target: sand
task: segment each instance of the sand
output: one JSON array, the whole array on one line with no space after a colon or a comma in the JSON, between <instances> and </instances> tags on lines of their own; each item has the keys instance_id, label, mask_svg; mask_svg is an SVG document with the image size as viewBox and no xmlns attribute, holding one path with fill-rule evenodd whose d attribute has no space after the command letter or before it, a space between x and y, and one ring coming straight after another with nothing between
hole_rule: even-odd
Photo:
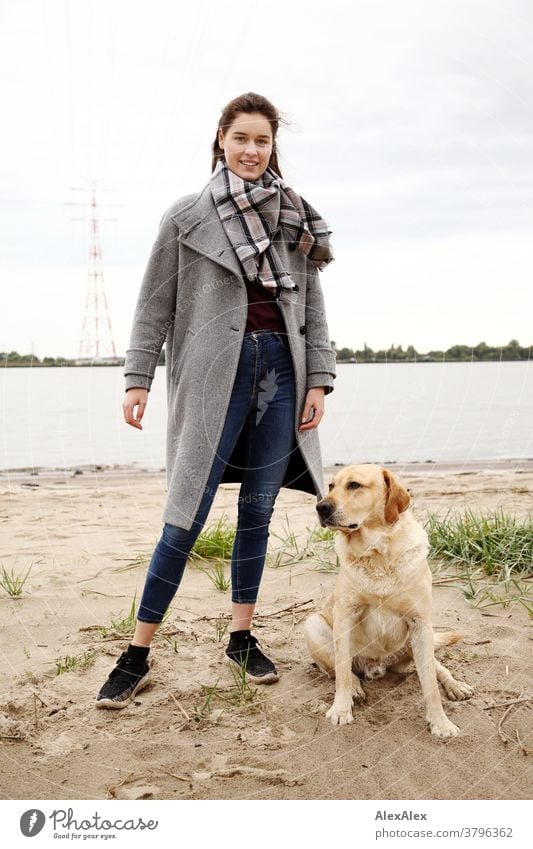
<instances>
[{"instance_id":1,"label":"sand","mask_svg":"<svg viewBox=\"0 0 533 849\"><path fill-rule=\"evenodd\" d=\"M94 697L129 639L112 631L104 638L97 629L128 613L135 590L140 597L149 558L160 534L166 483L162 473L87 468L80 474L0 475L1 564L20 573L33 564L23 597L13 601L0 589L2 641L0 715L1 798L8 799L79 799L132 798L180 799L525 799L531 796L532 703L527 700L513 706L497 731L507 707L486 707L531 695L531 630L523 606L474 608L457 587L437 583L434 588L434 626L462 631L464 642L438 652L453 674L475 687L474 699L461 703L444 702L449 717L461 727L462 736L441 742L427 731L417 674L394 675L366 684L367 702L354 710L354 723L335 730L324 717L333 697L333 684L309 662L302 633L302 619L330 593L336 575L318 569L313 556L282 568L265 567L254 631L282 674L277 684L257 688L253 701L239 705L228 700L235 694L234 681L222 658L226 637L218 638L230 608L230 593L217 590L206 574L189 564L165 625L166 638L159 632L152 649L152 682L125 711L95 710ZM389 466L412 491L415 515L423 522L427 509L441 514L468 506L477 511L501 507L520 516L530 515L533 489L533 461ZM269 557L273 557L288 523L302 545L317 522L313 496L285 489L280 492L272 521ZM238 485L220 486L207 526L224 514L235 523ZM56 659L83 654L97 649L93 663L56 675ZM207 705L204 684L219 689Z\"/></svg>"}]
</instances>

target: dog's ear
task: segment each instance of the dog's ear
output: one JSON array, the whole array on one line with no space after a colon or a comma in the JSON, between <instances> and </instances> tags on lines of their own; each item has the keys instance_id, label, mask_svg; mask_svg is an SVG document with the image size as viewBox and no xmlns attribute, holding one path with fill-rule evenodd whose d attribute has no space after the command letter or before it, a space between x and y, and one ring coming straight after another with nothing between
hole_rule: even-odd
<instances>
[{"instance_id":1,"label":"dog's ear","mask_svg":"<svg viewBox=\"0 0 533 849\"><path fill-rule=\"evenodd\" d=\"M383 469L383 475L386 487L384 513L385 521L392 524L397 521L400 514L407 509L410 503L410 496L406 489L399 483L394 475L386 469Z\"/></svg>"}]
</instances>

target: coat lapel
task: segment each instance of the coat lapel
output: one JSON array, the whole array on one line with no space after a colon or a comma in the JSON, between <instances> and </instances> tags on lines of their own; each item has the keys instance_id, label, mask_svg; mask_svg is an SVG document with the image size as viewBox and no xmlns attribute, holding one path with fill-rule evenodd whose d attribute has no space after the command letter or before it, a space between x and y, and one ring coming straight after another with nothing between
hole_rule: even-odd
<instances>
[{"instance_id":1,"label":"coat lapel","mask_svg":"<svg viewBox=\"0 0 533 849\"><path fill-rule=\"evenodd\" d=\"M184 210L180 210L171 217L175 220L180 234L178 240L183 244L203 255L240 277L243 277L243 270L218 215L208 183L193 201Z\"/></svg>"}]
</instances>

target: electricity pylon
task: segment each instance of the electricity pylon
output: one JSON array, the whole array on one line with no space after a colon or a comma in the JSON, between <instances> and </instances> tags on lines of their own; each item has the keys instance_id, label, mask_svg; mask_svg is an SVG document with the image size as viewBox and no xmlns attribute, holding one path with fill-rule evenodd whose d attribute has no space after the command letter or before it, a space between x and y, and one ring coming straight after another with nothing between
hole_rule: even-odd
<instances>
[{"instance_id":1,"label":"electricity pylon","mask_svg":"<svg viewBox=\"0 0 533 849\"><path fill-rule=\"evenodd\" d=\"M72 220L90 221L90 240L88 270L88 284L79 350L79 361L86 362L118 361L112 331L111 322L104 285L103 267L99 228L100 219L98 211L100 206L97 202L96 195L97 190L96 181L90 181L90 200L88 204L72 202L68 205L85 206L90 208L90 217L73 218ZM112 221L117 220L112 218L104 218L103 221Z\"/></svg>"}]
</instances>

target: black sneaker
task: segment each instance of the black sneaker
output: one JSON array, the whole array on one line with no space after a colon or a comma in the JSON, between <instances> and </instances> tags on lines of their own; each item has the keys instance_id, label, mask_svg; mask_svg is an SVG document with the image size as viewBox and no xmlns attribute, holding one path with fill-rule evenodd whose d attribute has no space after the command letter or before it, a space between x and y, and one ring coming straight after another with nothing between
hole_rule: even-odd
<instances>
[{"instance_id":1,"label":"black sneaker","mask_svg":"<svg viewBox=\"0 0 533 849\"><path fill-rule=\"evenodd\" d=\"M128 651L124 651L118 659L114 668L96 698L95 704L97 708L121 709L127 706L141 689L150 681L150 667L146 660L141 670Z\"/></svg>"},{"instance_id":2,"label":"black sneaker","mask_svg":"<svg viewBox=\"0 0 533 849\"><path fill-rule=\"evenodd\" d=\"M263 683L273 683L279 679L275 666L257 647L257 639L247 631L239 631L230 633L230 641L225 653L228 662L245 670L246 679L258 684Z\"/></svg>"}]
</instances>

